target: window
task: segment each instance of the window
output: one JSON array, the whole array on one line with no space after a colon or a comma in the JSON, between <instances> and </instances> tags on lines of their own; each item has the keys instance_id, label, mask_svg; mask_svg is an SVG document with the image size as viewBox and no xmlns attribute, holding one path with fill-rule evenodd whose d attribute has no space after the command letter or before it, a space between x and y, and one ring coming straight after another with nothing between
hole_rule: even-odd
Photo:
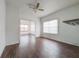
<instances>
[{"instance_id":1,"label":"window","mask_svg":"<svg viewBox=\"0 0 79 59\"><path fill-rule=\"evenodd\" d=\"M27 32L28 30L28 25L20 25L21 29L19 29L23 32Z\"/></svg>"},{"instance_id":2,"label":"window","mask_svg":"<svg viewBox=\"0 0 79 59\"><path fill-rule=\"evenodd\" d=\"M36 26L34 21L24 20L20 20L20 34L35 34L36 33L35 30L35 26Z\"/></svg>"},{"instance_id":3,"label":"window","mask_svg":"<svg viewBox=\"0 0 79 59\"><path fill-rule=\"evenodd\" d=\"M50 20L52 21L47 21L43 23L43 32L46 33L54 34L58 34L58 20Z\"/></svg>"}]
</instances>

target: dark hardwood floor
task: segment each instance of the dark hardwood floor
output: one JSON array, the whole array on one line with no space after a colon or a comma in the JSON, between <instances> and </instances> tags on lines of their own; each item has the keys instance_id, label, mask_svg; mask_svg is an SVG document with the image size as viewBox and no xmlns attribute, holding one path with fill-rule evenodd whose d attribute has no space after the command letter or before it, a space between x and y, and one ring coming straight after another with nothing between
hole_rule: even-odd
<instances>
[{"instance_id":1,"label":"dark hardwood floor","mask_svg":"<svg viewBox=\"0 0 79 59\"><path fill-rule=\"evenodd\" d=\"M29 35L24 35L26 36L21 36L20 43L20 44L11 45L6 47L3 53L2 57L5 58L3 57L8 58L12 58L10 57L19 58L78 58L79 56L79 47L67 44L63 43L53 40L49 40L45 38L40 37L42 38L35 38L35 36Z\"/></svg>"}]
</instances>

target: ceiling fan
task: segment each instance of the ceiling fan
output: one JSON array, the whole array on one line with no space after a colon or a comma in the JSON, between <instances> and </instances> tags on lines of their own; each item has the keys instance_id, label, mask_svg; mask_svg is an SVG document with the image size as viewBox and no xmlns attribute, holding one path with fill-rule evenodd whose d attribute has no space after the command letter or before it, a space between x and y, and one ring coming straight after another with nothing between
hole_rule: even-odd
<instances>
[{"instance_id":1,"label":"ceiling fan","mask_svg":"<svg viewBox=\"0 0 79 59\"><path fill-rule=\"evenodd\" d=\"M30 3L28 4L29 8L31 8L35 11L33 12L37 12L39 10L40 11L44 11L44 9L40 8L40 3L35 0L35 3L34 4Z\"/></svg>"}]
</instances>

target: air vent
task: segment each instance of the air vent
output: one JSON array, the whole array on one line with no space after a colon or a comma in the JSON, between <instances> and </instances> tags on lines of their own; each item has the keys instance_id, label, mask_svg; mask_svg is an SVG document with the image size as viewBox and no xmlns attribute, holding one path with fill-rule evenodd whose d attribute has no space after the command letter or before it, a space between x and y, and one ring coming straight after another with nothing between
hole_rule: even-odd
<instances>
[{"instance_id":1,"label":"air vent","mask_svg":"<svg viewBox=\"0 0 79 59\"><path fill-rule=\"evenodd\" d=\"M79 19L74 19L72 20L62 21L67 24L73 25L76 26L74 25L79 25Z\"/></svg>"}]
</instances>

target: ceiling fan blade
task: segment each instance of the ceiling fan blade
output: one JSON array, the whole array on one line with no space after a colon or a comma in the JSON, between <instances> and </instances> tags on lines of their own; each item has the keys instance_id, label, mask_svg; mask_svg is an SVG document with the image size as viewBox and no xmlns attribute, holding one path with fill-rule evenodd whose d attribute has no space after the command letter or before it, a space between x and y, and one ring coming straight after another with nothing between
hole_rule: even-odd
<instances>
[{"instance_id":1,"label":"ceiling fan blade","mask_svg":"<svg viewBox=\"0 0 79 59\"><path fill-rule=\"evenodd\" d=\"M37 10L44 11L44 9L43 9L39 9Z\"/></svg>"},{"instance_id":2,"label":"ceiling fan blade","mask_svg":"<svg viewBox=\"0 0 79 59\"><path fill-rule=\"evenodd\" d=\"M39 7L40 3L37 3L36 8L37 10Z\"/></svg>"}]
</instances>

